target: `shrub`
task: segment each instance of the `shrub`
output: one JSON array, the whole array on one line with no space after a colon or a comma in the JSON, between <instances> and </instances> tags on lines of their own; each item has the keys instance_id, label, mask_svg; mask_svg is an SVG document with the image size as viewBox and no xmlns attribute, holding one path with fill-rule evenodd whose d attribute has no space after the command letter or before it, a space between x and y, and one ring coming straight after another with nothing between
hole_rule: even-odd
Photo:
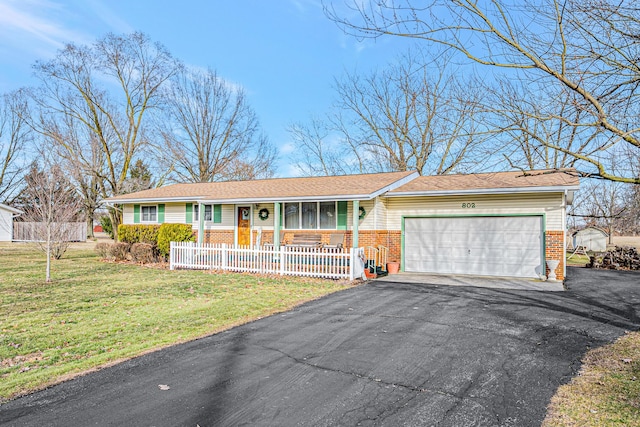
<instances>
[{"instance_id":1,"label":"shrub","mask_svg":"<svg viewBox=\"0 0 640 427\"><path fill-rule=\"evenodd\" d=\"M191 242L195 241L194 233L190 224L175 224L165 223L160 226L160 230L158 232L158 252L165 257L169 254L171 241L178 242Z\"/></svg>"},{"instance_id":2,"label":"shrub","mask_svg":"<svg viewBox=\"0 0 640 427\"><path fill-rule=\"evenodd\" d=\"M156 245L158 241L158 232L161 225L153 224L122 224L118 226L118 240L122 242L131 243L145 243L153 245Z\"/></svg>"},{"instance_id":3,"label":"shrub","mask_svg":"<svg viewBox=\"0 0 640 427\"><path fill-rule=\"evenodd\" d=\"M109 251L109 255L116 261L122 261L127 260L130 250L131 244L124 242L117 242L110 245Z\"/></svg>"},{"instance_id":4,"label":"shrub","mask_svg":"<svg viewBox=\"0 0 640 427\"><path fill-rule=\"evenodd\" d=\"M110 248L111 244L103 242L96 244L94 251L103 259L108 259L110 256Z\"/></svg>"},{"instance_id":5,"label":"shrub","mask_svg":"<svg viewBox=\"0 0 640 427\"><path fill-rule=\"evenodd\" d=\"M142 263L151 263L157 261L157 251L155 246L147 243L134 243L130 249L130 253L132 261Z\"/></svg>"},{"instance_id":6,"label":"shrub","mask_svg":"<svg viewBox=\"0 0 640 427\"><path fill-rule=\"evenodd\" d=\"M112 224L111 220L109 216L105 215L100 218L100 223L104 232L113 240L114 236Z\"/></svg>"}]
</instances>

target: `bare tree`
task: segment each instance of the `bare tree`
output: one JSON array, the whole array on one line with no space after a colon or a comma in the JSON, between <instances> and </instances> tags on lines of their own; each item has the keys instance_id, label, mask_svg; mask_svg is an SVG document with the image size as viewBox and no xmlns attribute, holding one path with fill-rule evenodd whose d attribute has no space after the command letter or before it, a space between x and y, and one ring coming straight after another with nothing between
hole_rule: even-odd
<instances>
[{"instance_id":1,"label":"bare tree","mask_svg":"<svg viewBox=\"0 0 640 427\"><path fill-rule=\"evenodd\" d=\"M487 107L487 121L493 129L501 129L496 134L496 140L501 140L503 144L495 144L500 147L497 151L505 157L512 168L519 168L528 170L541 169L558 169L575 167L579 159L567 153L571 151L587 153L594 134L585 135L584 130L552 117L557 110L565 117L571 116L574 122L578 122L583 112L580 108L576 108L575 94L567 91L556 94L539 84L504 78L499 79L491 93ZM552 149L550 145L564 147L563 151Z\"/></svg>"},{"instance_id":2,"label":"bare tree","mask_svg":"<svg viewBox=\"0 0 640 427\"><path fill-rule=\"evenodd\" d=\"M169 119L162 132L163 138L170 155L164 158L172 161L171 166L177 180L184 182L207 182L238 179L250 177L257 178L272 177L276 151L265 135L261 133L258 119L254 111L250 106L242 89L232 85L217 75L215 71L186 70L174 76L168 89L167 112Z\"/></svg>"},{"instance_id":3,"label":"bare tree","mask_svg":"<svg viewBox=\"0 0 640 427\"><path fill-rule=\"evenodd\" d=\"M624 232L625 235L631 235L636 236L640 234L640 186L636 185L632 186L627 186L625 193L623 198L627 207L626 216L625 214L621 221L621 228Z\"/></svg>"},{"instance_id":4,"label":"bare tree","mask_svg":"<svg viewBox=\"0 0 640 427\"><path fill-rule=\"evenodd\" d=\"M628 184L618 182L598 180L590 180L580 191L572 209L570 213L571 216L582 218L586 225L599 227L607 231L609 235L609 244L613 244L613 237L616 232L624 233L626 231L621 227L625 221L626 217L632 212L632 207L625 198Z\"/></svg>"},{"instance_id":5,"label":"bare tree","mask_svg":"<svg viewBox=\"0 0 640 427\"><path fill-rule=\"evenodd\" d=\"M325 4L325 12L347 32L360 37L400 36L420 40L452 49L476 64L506 71L511 78L522 78L528 82L538 82L559 95L566 92L575 104L573 109L548 111L540 119L558 121L580 133L581 143L569 147L539 138L549 148L574 157L583 175L630 183L640 183L640 176L629 172L631 168L620 168L615 173L612 159L630 148L633 153L640 151L640 119L638 98L640 67L637 59L640 55L640 9L631 0L491 0L480 2L473 0L435 0L428 2L417 2L410 0L384 0L365 2L349 0L347 10L333 4Z\"/></svg>"},{"instance_id":6,"label":"bare tree","mask_svg":"<svg viewBox=\"0 0 640 427\"><path fill-rule=\"evenodd\" d=\"M23 155L30 136L28 127L25 123L25 114L27 107L27 102L22 92L16 92L3 95L0 99L0 201L9 201L17 192L20 182L21 177L25 168Z\"/></svg>"},{"instance_id":7,"label":"bare tree","mask_svg":"<svg viewBox=\"0 0 640 427\"><path fill-rule=\"evenodd\" d=\"M424 56L408 54L389 67L364 77L356 73L347 74L345 78L336 82L338 114L333 115L330 126L314 122L310 126L296 125L289 128L293 137L305 150L304 157L297 159L305 170L327 173L357 168L364 172L417 170L421 174L442 174L473 169L482 163L480 147L488 135L481 124L482 107L480 91L474 90L474 85L458 76L445 55L440 55L437 60L426 61ZM331 144L327 138L333 134L341 134L341 144Z\"/></svg>"},{"instance_id":8,"label":"bare tree","mask_svg":"<svg viewBox=\"0 0 640 427\"><path fill-rule=\"evenodd\" d=\"M362 154L357 148L349 137L348 133L342 132L340 127L335 127L330 119L324 121L315 117L310 120L309 124L300 123L292 124L287 129L295 145L295 149L292 156L292 160L300 173L305 176L321 176L344 175L355 172L360 173L368 172ZM333 123L339 123L342 121L338 120Z\"/></svg>"},{"instance_id":9,"label":"bare tree","mask_svg":"<svg viewBox=\"0 0 640 427\"><path fill-rule=\"evenodd\" d=\"M51 281L51 258L60 259L67 249L69 244L67 236L69 223L76 219L82 206L81 201L67 177L65 171L58 165L54 164L45 169L40 169L35 162L30 171L25 177L25 186L23 192L23 199L27 200L28 204L22 207L24 214L20 216L22 221L38 224L34 229L36 242L41 250L45 252L47 260L46 267L46 282Z\"/></svg>"},{"instance_id":10,"label":"bare tree","mask_svg":"<svg viewBox=\"0 0 640 427\"><path fill-rule=\"evenodd\" d=\"M35 72L41 83L33 98L39 108L38 113L31 122L32 126L47 138L53 140L63 158L71 164L76 165L78 170L98 179L88 184L92 190L96 184L102 198L121 194L132 163L150 143L146 136L146 118L161 100L161 89L168 79L177 73L181 66L162 45L151 42L147 36L138 33L122 36L110 34L90 46L68 45L51 61L35 63ZM121 211L111 208L109 212L115 231L121 222Z\"/></svg>"}]
</instances>

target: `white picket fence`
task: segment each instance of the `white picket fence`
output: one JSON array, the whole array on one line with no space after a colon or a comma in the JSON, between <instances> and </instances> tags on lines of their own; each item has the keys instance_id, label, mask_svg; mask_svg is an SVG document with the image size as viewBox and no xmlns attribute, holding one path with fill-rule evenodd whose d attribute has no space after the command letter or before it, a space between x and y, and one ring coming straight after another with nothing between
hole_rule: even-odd
<instances>
[{"instance_id":1,"label":"white picket fence","mask_svg":"<svg viewBox=\"0 0 640 427\"><path fill-rule=\"evenodd\" d=\"M200 269L302 276L337 279L353 279L362 277L364 272L364 248L317 248L282 246L278 251L270 246L242 246L222 244L200 244L188 242L170 242L170 269Z\"/></svg>"}]
</instances>

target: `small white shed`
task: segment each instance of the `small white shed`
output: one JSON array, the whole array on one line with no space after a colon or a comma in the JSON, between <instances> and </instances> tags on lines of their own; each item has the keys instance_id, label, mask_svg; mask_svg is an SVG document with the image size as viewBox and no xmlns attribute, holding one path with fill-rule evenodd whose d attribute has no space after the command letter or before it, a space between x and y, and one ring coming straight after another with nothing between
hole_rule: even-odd
<instances>
[{"instance_id":1,"label":"small white shed","mask_svg":"<svg viewBox=\"0 0 640 427\"><path fill-rule=\"evenodd\" d=\"M590 251L601 252L606 251L608 235L605 231L595 227L589 227L579 230L573 233L573 247L581 246Z\"/></svg>"},{"instance_id":2,"label":"small white shed","mask_svg":"<svg viewBox=\"0 0 640 427\"><path fill-rule=\"evenodd\" d=\"M0 203L0 241L12 241L13 237L13 218L23 213L21 211L4 204Z\"/></svg>"}]
</instances>

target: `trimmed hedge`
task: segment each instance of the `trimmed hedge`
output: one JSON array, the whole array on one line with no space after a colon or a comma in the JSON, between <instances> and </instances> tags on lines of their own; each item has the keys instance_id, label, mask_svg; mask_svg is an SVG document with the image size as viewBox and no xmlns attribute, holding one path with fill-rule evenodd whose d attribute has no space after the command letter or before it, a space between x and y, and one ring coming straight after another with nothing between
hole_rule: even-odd
<instances>
[{"instance_id":1,"label":"trimmed hedge","mask_svg":"<svg viewBox=\"0 0 640 427\"><path fill-rule=\"evenodd\" d=\"M120 224L118 227L118 238L120 242L131 243L145 243L153 245L157 245L158 239L158 233L161 225L153 224Z\"/></svg>"},{"instance_id":2,"label":"trimmed hedge","mask_svg":"<svg viewBox=\"0 0 640 427\"><path fill-rule=\"evenodd\" d=\"M126 261L130 252L131 244L124 242L116 242L111 245L109 249L109 255L116 261Z\"/></svg>"},{"instance_id":3,"label":"trimmed hedge","mask_svg":"<svg viewBox=\"0 0 640 427\"><path fill-rule=\"evenodd\" d=\"M157 246L159 253L165 257L169 255L171 241L178 242L194 242L195 238L191 224L179 224L165 223L160 226L157 238Z\"/></svg>"},{"instance_id":4,"label":"trimmed hedge","mask_svg":"<svg viewBox=\"0 0 640 427\"><path fill-rule=\"evenodd\" d=\"M110 256L110 249L111 245L110 243L100 242L102 243L97 243L95 247L95 252L103 259L108 259Z\"/></svg>"},{"instance_id":5,"label":"trimmed hedge","mask_svg":"<svg viewBox=\"0 0 640 427\"><path fill-rule=\"evenodd\" d=\"M153 263L157 261L157 251L155 246L150 244L144 243L135 243L131 245L130 254L132 261L137 262L142 264L149 263Z\"/></svg>"}]
</instances>

